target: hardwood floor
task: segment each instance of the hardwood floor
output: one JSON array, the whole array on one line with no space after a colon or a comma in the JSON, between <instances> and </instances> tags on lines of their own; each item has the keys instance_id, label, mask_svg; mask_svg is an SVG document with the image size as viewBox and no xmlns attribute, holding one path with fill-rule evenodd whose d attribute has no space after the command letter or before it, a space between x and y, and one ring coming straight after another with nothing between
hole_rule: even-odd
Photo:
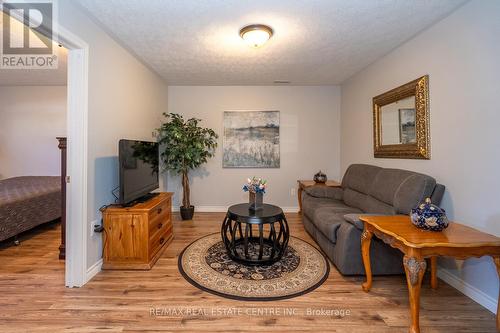
<instances>
[{"instance_id":1,"label":"hardwood floor","mask_svg":"<svg viewBox=\"0 0 500 333\"><path fill-rule=\"evenodd\" d=\"M0 245L0 332L171 332L175 331L194 332L239 332L243 331L292 332L407 332L408 318L408 299L404 276L375 277L371 293L366 293L361 290L362 277L342 277L333 266L328 280L319 289L300 297L288 300L268 302L246 302L224 299L198 290L183 279L177 269L177 256L184 247L192 241L208 233L218 232L223 215L218 213L197 213L194 221L184 222L174 220L174 240L151 271L103 271L83 288L64 289L64 263L58 260L59 227L53 225L21 238L21 246ZM490 312L441 281L437 291L431 290L427 274L422 288L421 311L421 332L495 332L495 316ZM315 244L306 233L297 214L287 214L293 235ZM321 312L321 310L349 310L349 315ZM156 310L158 315L151 315L151 310Z\"/></svg>"}]
</instances>

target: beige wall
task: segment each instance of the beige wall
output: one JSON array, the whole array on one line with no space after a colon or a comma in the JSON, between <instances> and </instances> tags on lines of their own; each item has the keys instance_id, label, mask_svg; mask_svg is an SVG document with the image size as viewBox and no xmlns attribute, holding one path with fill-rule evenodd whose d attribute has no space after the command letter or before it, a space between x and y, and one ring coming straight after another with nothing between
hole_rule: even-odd
<instances>
[{"instance_id":1,"label":"beige wall","mask_svg":"<svg viewBox=\"0 0 500 333\"><path fill-rule=\"evenodd\" d=\"M446 18L359 73L342 85L342 130L341 161L343 171L352 163L367 163L387 167L410 169L431 175L448 187L442 204L451 218L490 233L500 235L500 214L498 190L500 186L500 143L498 125L500 121L500 18L500 2L491 0L471 1ZM372 97L410 81L428 73L430 78L431 160L374 159L373 155L372 130ZM482 297L481 302L492 309L498 295L498 277L490 258L468 260L460 270L453 262L440 262L464 290L470 290Z\"/></svg>"},{"instance_id":2,"label":"beige wall","mask_svg":"<svg viewBox=\"0 0 500 333\"><path fill-rule=\"evenodd\" d=\"M56 137L66 135L66 86L0 86L0 179L21 176L55 176L60 175L60 154Z\"/></svg>"},{"instance_id":3,"label":"beige wall","mask_svg":"<svg viewBox=\"0 0 500 333\"><path fill-rule=\"evenodd\" d=\"M266 202L277 204L287 209L295 209L297 205L296 194L291 194L291 189L296 189L296 179L310 179L320 169L332 179L339 179L340 134L339 130L340 118L340 88L335 86L311 87L290 86L286 87L252 86L209 87L183 87L177 86L168 88L169 94L168 112L180 113L188 117L202 118L204 126L213 128L219 135L219 146L215 157L199 170L192 173L192 203L204 210L223 210L226 206L247 200L249 195L240 190L247 177L258 176L269 180L269 190L265 197ZM277 169L234 169L222 168L222 150L223 112L238 110L280 110L280 143L281 167ZM168 184L168 189L176 192L174 205L178 207L181 190L178 177L173 177Z\"/></svg>"},{"instance_id":4,"label":"beige wall","mask_svg":"<svg viewBox=\"0 0 500 333\"><path fill-rule=\"evenodd\" d=\"M118 141L122 138L152 140L152 130L159 126L161 113L166 111L167 88L164 81L113 40L108 34L85 15L81 9L68 1L59 1L59 17L61 25L88 43L89 47L89 114L88 133L89 137L88 148L88 204L89 228L87 266L91 266L100 259L102 251L101 234L95 234L89 230L92 222L101 218L99 208L103 205L113 203L114 199L110 192L118 185Z\"/></svg>"}]
</instances>

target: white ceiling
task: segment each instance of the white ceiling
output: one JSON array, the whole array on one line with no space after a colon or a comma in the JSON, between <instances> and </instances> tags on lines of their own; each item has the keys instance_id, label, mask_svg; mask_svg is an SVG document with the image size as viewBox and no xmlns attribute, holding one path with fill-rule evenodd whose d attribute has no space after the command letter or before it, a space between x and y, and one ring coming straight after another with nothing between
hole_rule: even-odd
<instances>
[{"instance_id":1,"label":"white ceiling","mask_svg":"<svg viewBox=\"0 0 500 333\"><path fill-rule=\"evenodd\" d=\"M249 1L235 0L192 0L174 1L150 0L146 1L128 0L76 0L119 41L164 78L169 85L272 85L274 80L289 80L296 85L310 85L339 84L368 65L448 14L462 4L464 0L256 0ZM238 30L246 24L265 23L274 29L274 37L260 49L249 48L239 37Z\"/></svg>"}]
</instances>

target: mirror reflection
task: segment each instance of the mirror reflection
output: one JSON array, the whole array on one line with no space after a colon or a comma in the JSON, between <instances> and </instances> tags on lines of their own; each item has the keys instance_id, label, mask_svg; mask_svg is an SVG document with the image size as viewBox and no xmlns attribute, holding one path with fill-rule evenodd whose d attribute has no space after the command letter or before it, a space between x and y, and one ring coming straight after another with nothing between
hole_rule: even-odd
<instances>
[{"instance_id":1,"label":"mirror reflection","mask_svg":"<svg viewBox=\"0 0 500 333\"><path fill-rule=\"evenodd\" d=\"M415 96L411 96L392 103L384 105L380 108L381 132L381 137L382 145L407 144L416 144L417 141L416 132Z\"/></svg>"}]
</instances>

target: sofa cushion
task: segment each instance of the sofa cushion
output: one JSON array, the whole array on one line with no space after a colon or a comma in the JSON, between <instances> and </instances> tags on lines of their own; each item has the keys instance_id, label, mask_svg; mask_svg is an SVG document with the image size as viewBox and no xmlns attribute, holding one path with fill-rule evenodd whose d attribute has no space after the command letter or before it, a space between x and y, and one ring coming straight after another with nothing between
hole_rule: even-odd
<instances>
[{"instance_id":1,"label":"sofa cushion","mask_svg":"<svg viewBox=\"0 0 500 333\"><path fill-rule=\"evenodd\" d=\"M419 203L424 201L426 197L431 197L436 184L436 182L434 178L424 175L418 174L414 174L406 179L403 183L401 183L394 196L394 206L397 212L403 214L409 214L412 208L416 207Z\"/></svg>"},{"instance_id":2,"label":"sofa cushion","mask_svg":"<svg viewBox=\"0 0 500 333\"><path fill-rule=\"evenodd\" d=\"M322 207L335 206L339 205L342 206L346 206L343 202L327 198L317 198L307 195L309 194L304 194L302 198L302 213L308 216L311 220L314 218L314 214L316 210Z\"/></svg>"},{"instance_id":3,"label":"sofa cushion","mask_svg":"<svg viewBox=\"0 0 500 333\"><path fill-rule=\"evenodd\" d=\"M306 188L304 191L311 196L317 198L328 198L338 200L342 200L343 195L342 197L343 192L342 188L338 187L333 187L321 185L317 185L315 186L311 186Z\"/></svg>"},{"instance_id":4,"label":"sofa cushion","mask_svg":"<svg viewBox=\"0 0 500 333\"><path fill-rule=\"evenodd\" d=\"M326 237L333 243L335 243L337 238L337 234L336 233L341 223L345 223L343 216L350 213L360 213L362 212L351 207L338 207L321 207L316 210L312 219L312 222L321 233Z\"/></svg>"},{"instance_id":5,"label":"sofa cushion","mask_svg":"<svg viewBox=\"0 0 500 333\"><path fill-rule=\"evenodd\" d=\"M399 187L407 178L415 174L409 171L404 170L392 169L382 169L377 175L375 179L372 184L369 194L373 197L389 205L393 205L394 198L395 194Z\"/></svg>"},{"instance_id":6,"label":"sofa cushion","mask_svg":"<svg viewBox=\"0 0 500 333\"><path fill-rule=\"evenodd\" d=\"M344 191L343 195L343 199L344 203L350 206L355 207L364 211L368 208L367 203L368 195L349 188L345 188Z\"/></svg>"},{"instance_id":7,"label":"sofa cushion","mask_svg":"<svg viewBox=\"0 0 500 333\"><path fill-rule=\"evenodd\" d=\"M363 206L363 212L369 214L375 214L394 215L396 212L393 206L383 202L369 195L368 195L365 203Z\"/></svg>"},{"instance_id":8,"label":"sofa cushion","mask_svg":"<svg viewBox=\"0 0 500 333\"><path fill-rule=\"evenodd\" d=\"M361 193L368 194L371 188L373 181L382 168L376 166L361 164L353 164L347 169L342 181L342 188L349 188Z\"/></svg>"},{"instance_id":9,"label":"sofa cushion","mask_svg":"<svg viewBox=\"0 0 500 333\"><path fill-rule=\"evenodd\" d=\"M410 209L414 207L424 199L424 195L430 196L436 184L434 178L421 174L407 170L393 169L381 169L375 178L369 193L371 197L391 206L395 207L394 212L408 214Z\"/></svg>"}]
</instances>

